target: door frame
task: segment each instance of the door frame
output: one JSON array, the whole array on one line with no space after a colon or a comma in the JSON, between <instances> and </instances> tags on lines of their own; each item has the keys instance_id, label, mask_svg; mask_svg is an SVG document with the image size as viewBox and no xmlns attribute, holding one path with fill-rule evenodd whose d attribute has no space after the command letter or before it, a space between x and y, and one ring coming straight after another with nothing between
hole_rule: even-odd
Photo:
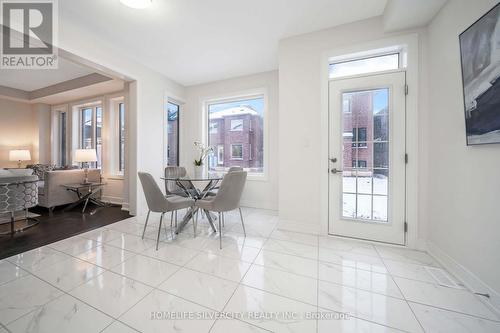
<instances>
[{"instance_id":1,"label":"door frame","mask_svg":"<svg viewBox=\"0 0 500 333\"><path fill-rule=\"evenodd\" d=\"M321 107L321 153L319 162L321 171L320 178L320 235L329 235L329 180L329 122L329 75L328 66L333 58L359 53L368 53L372 50L395 47L400 48L406 61L406 80L409 90L406 99L406 151L409 157L406 169L405 215L408 228L405 239L405 246L416 249L425 249L425 240L419 236L418 203L418 166L419 160L418 151L419 133L418 129L419 63L419 37L417 33L402 35L368 42L343 48L325 51L322 55L320 63Z\"/></svg>"}]
</instances>

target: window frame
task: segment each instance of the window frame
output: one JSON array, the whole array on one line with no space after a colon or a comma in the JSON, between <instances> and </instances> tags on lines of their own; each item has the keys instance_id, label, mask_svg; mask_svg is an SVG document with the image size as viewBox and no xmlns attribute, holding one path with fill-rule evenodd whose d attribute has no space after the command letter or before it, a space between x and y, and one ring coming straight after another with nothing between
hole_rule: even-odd
<instances>
[{"instance_id":1,"label":"window frame","mask_svg":"<svg viewBox=\"0 0 500 333\"><path fill-rule=\"evenodd\" d=\"M264 103L263 112L262 116L263 120L262 132L263 136L263 165L261 173L254 172L248 173L247 180L254 181L261 181L265 182L269 181L268 177L269 173L269 153L270 149L269 136L269 95L268 88L264 87L252 89L231 93L227 93L208 97L202 100L202 106L200 110L202 122L202 140L204 144L208 145L209 139L209 116L208 116L210 104L228 103L257 98L262 98ZM216 174L225 175L228 171L221 171ZM205 164L206 171L208 171L208 163Z\"/></svg>"}]
</instances>

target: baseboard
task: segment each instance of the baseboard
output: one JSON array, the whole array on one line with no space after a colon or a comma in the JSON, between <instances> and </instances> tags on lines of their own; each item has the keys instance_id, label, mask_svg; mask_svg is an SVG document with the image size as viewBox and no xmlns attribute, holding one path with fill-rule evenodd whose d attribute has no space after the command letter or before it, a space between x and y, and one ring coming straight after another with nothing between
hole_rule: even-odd
<instances>
[{"instance_id":1,"label":"baseboard","mask_svg":"<svg viewBox=\"0 0 500 333\"><path fill-rule=\"evenodd\" d=\"M470 290L475 293L485 294L489 294L489 298L481 296L479 298L495 312L500 315L500 295L492 288L485 283L473 273L463 266L450 256L433 242L427 241L427 252L431 255Z\"/></svg>"},{"instance_id":2,"label":"baseboard","mask_svg":"<svg viewBox=\"0 0 500 333\"><path fill-rule=\"evenodd\" d=\"M119 205L122 205L123 203L123 199L119 197L107 196L103 196L102 195L101 200L108 203Z\"/></svg>"},{"instance_id":3,"label":"baseboard","mask_svg":"<svg viewBox=\"0 0 500 333\"><path fill-rule=\"evenodd\" d=\"M122 205L122 210L125 211L129 211L129 203L124 203L120 204Z\"/></svg>"},{"instance_id":4,"label":"baseboard","mask_svg":"<svg viewBox=\"0 0 500 333\"><path fill-rule=\"evenodd\" d=\"M259 202L248 200L241 200L240 205L243 207L255 208L259 209L272 210L278 210L277 207L277 205L271 203L263 202Z\"/></svg>"}]
</instances>

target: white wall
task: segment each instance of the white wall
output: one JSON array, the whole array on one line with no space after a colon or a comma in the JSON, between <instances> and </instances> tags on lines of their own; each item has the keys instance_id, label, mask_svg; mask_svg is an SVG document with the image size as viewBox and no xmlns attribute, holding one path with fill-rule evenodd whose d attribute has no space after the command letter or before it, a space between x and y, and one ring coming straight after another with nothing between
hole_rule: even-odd
<instances>
[{"instance_id":1,"label":"white wall","mask_svg":"<svg viewBox=\"0 0 500 333\"><path fill-rule=\"evenodd\" d=\"M147 210L145 200L137 176L137 170L149 172L160 182L163 168L162 154L163 150L163 125L164 97L166 93L178 96L184 96L184 88L160 74L141 65L99 38L99 36L90 34L85 30L75 26L73 22L63 16L59 22L59 46L65 50L113 71L123 74L134 80L130 85L129 108L127 115L127 137L129 149L126 153L126 175L131 179L124 181L129 190L130 213L135 214L144 214Z\"/></svg>"},{"instance_id":2,"label":"white wall","mask_svg":"<svg viewBox=\"0 0 500 333\"><path fill-rule=\"evenodd\" d=\"M465 269L473 273L500 294L500 270L498 256L500 252L500 215L499 211L500 193L500 144L466 147L464 111L458 35L496 4L497 0L454 0L448 2L428 27L429 99L428 135L427 154L428 164L426 216L428 231L427 235L431 246L443 251Z\"/></svg>"},{"instance_id":3,"label":"white wall","mask_svg":"<svg viewBox=\"0 0 500 333\"><path fill-rule=\"evenodd\" d=\"M246 206L278 210L278 87L278 71L263 73L189 87L186 90L186 102L181 111L181 149L180 153L181 163L191 171L196 152L193 145L194 140L202 140L202 113L204 101L215 98L226 97L262 88L267 91L268 103L267 116L268 126L268 174L266 180L255 180L249 179L245 188L241 203Z\"/></svg>"},{"instance_id":4,"label":"white wall","mask_svg":"<svg viewBox=\"0 0 500 333\"><path fill-rule=\"evenodd\" d=\"M1 98L0 99L0 168L7 167L17 167L17 162L9 162L9 150L16 149L29 149L33 159L37 158L34 153L34 136L35 124L33 112L30 104Z\"/></svg>"},{"instance_id":5,"label":"white wall","mask_svg":"<svg viewBox=\"0 0 500 333\"><path fill-rule=\"evenodd\" d=\"M23 162L23 166L27 164L40 163L49 163L50 159L50 106L43 104L33 104L2 98L0 98L0 167L17 167L17 162L10 162L8 156L9 150L16 149L26 149L30 150L32 161Z\"/></svg>"},{"instance_id":6,"label":"white wall","mask_svg":"<svg viewBox=\"0 0 500 333\"><path fill-rule=\"evenodd\" d=\"M325 208L324 200L326 195L323 190L327 182L320 176L328 172L328 162L323 150L324 141L327 136L327 127L323 126L325 120L322 116L322 111L327 105L327 99L322 92L327 81L326 71L327 64L323 64L325 53L352 48L353 46L367 44L390 38L397 39L412 33L421 33L417 31L408 31L388 34L384 32L382 18L378 17L286 39L280 41L279 56L279 103L280 107L279 118L279 173L280 177L279 196L279 213L282 220L299 222L310 226L308 230L324 232ZM422 97L417 93L418 89L415 82L412 99L415 108ZM418 137L416 131L410 133L410 140L416 141ZM416 176L416 161L411 167ZM416 81L416 73L412 79ZM413 56L418 55L418 49ZM414 200L416 206L417 196ZM415 155L413 161L417 160Z\"/></svg>"},{"instance_id":7,"label":"white wall","mask_svg":"<svg viewBox=\"0 0 500 333\"><path fill-rule=\"evenodd\" d=\"M38 140L37 139L38 150L34 152L39 154L35 160L42 164L51 164L51 106L46 104L37 103L32 105L33 113L34 113L35 131L37 132Z\"/></svg>"}]
</instances>

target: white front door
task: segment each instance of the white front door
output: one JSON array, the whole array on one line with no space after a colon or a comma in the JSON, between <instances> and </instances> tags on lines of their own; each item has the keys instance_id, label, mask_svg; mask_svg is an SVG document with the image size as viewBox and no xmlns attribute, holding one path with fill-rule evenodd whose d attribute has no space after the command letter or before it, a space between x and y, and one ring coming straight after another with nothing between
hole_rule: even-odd
<instances>
[{"instance_id":1,"label":"white front door","mask_svg":"<svg viewBox=\"0 0 500 333\"><path fill-rule=\"evenodd\" d=\"M405 71L352 78L331 80L329 84L329 151L330 155L329 198L329 234L397 244L405 244Z\"/></svg>"}]
</instances>

